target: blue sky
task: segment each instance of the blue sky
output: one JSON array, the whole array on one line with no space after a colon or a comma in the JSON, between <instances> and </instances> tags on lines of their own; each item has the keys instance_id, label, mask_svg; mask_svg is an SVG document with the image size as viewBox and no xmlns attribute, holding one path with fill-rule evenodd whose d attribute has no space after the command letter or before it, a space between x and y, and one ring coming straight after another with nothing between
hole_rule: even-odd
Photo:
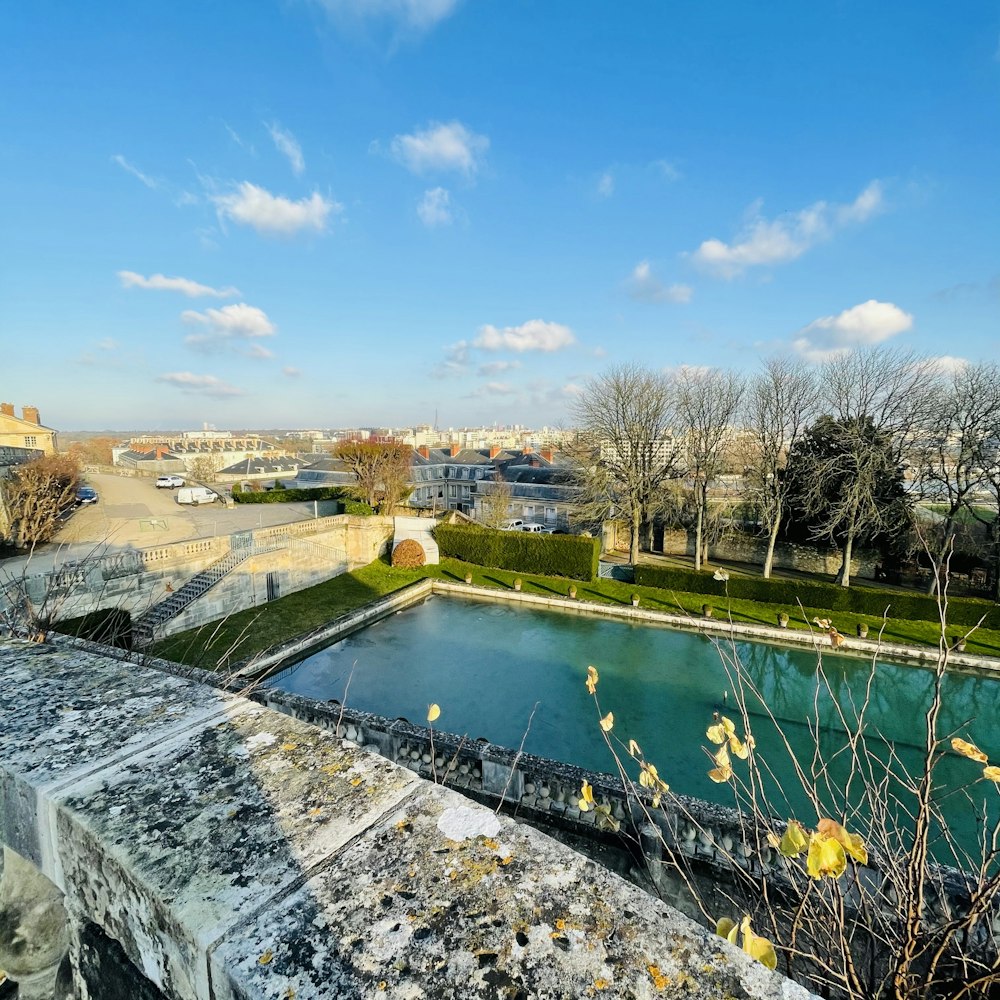
<instances>
[{"instance_id":1,"label":"blue sky","mask_svg":"<svg viewBox=\"0 0 1000 1000\"><path fill-rule=\"evenodd\" d=\"M588 378L615 362L753 368L762 357L788 352L817 363L834 352L880 342L950 359L997 360L1000 326L1000 12L995 3L747 3L743 0L696 4L470 0L258 0L151 4L36 1L7 8L0 34L0 179L4 196L0 261L0 397L39 406L43 421L60 429L373 425L507 423L567 423L567 403Z\"/></svg>"}]
</instances>

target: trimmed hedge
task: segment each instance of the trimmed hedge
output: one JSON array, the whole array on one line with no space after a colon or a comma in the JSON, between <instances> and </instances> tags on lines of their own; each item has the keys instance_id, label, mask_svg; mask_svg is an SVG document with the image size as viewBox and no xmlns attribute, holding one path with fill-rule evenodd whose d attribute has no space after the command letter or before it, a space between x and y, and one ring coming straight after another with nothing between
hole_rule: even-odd
<instances>
[{"instance_id":1,"label":"trimmed hedge","mask_svg":"<svg viewBox=\"0 0 1000 1000\"><path fill-rule=\"evenodd\" d=\"M600 551L600 539L566 535L552 535L491 529L470 525L453 525L441 524L435 530L434 534L442 555L462 561L495 568L542 575L569 577L590 582L597 576Z\"/></svg>"},{"instance_id":2,"label":"trimmed hedge","mask_svg":"<svg viewBox=\"0 0 1000 1000\"><path fill-rule=\"evenodd\" d=\"M799 601L804 607L823 608L833 612L849 612L880 617L888 610L888 616L896 619L937 622L939 617L936 599L926 595L861 586L842 587L833 583L735 576L728 580L728 593L731 598L795 607ZM634 570L636 583L665 590L725 597L727 590L727 582L715 580L711 574L677 568L637 565ZM967 598L949 598L947 612L948 624L958 626L973 626L985 615L984 628L1000 629L1000 607L992 602Z\"/></svg>"},{"instance_id":3,"label":"trimmed hedge","mask_svg":"<svg viewBox=\"0 0 1000 1000\"><path fill-rule=\"evenodd\" d=\"M267 491L253 491L237 490L235 485L232 492L234 502L242 504L267 504L272 503L329 500L339 500L338 512L363 516L370 516L375 512L368 504L353 499L340 487L329 487L312 489L306 488L274 489Z\"/></svg>"}]
</instances>

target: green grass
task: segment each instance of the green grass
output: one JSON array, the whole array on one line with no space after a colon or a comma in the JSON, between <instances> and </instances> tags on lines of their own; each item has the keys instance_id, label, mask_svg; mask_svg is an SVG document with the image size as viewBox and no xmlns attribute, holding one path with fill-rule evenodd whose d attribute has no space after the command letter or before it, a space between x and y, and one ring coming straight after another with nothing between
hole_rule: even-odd
<instances>
[{"instance_id":1,"label":"green grass","mask_svg":"<svg viewBox=\"0 0 1000 1000\"><path fill-rule=\"evenodd\" d=\"M980 516L976 517L967 509L962 507L957 513L956 522L961 525L983 526L983 521L989 523L996 519L998 512L996 508L979 505L975 505L976 513ZM946 516L949 510L948 504L924 504L923 506L928 510L939 515Z\"/></svg>"},{"instance_id":2,"label":"green grass","mask_svg":"<svg viewBox=\"0 0 1000 1000\"><path fill-rule=\"evenodd\" d=\"M564 597L573 581L492 569L446 559L439 565L417 570L392 569L383 560L265 605L230 616L227 620L169 637L155 646L151 652L171 660L213 669L224 658L243 659L315 628L339 616L426 576L461 583L469 572L474 585L512 591L514 579L522 579L522 593ZM730 615L734 622L774 626L781 610L789 614L788 630L807 630L813 617L832 617L834 625L845 635L854 635L857 623L868 623L870 639L881 629L885 641L920 646L937 646L939 629L934 623L924 622L850 614L833 615L823 608L800 608L741 600L726 601L697 594L674 592L603 579L576 583L578 600L610 605L631 606L631 593L639 593L642 608L689 615L700 620L702 607L707 601L714 605L714 618L726 620ZM1000 630L979 630L969 639L967 652L1000 657ZM948 634L953 640L963 630L949 627Z\"/></svg>"}]
</instances>

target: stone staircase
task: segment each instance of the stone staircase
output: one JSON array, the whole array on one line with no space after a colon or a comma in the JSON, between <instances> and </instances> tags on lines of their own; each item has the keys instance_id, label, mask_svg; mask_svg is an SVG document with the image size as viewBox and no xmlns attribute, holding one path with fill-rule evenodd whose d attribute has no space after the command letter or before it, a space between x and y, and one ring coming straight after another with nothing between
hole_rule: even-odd
<instances>
[{"instance_id":1,"label":"stone staircase","mask_svg":"<svg viewBox=\"0 0 1000 1000\"><path fill-rule=\"evenodd\" d=\"M203 595L239 565L254 556L286 547L289 543L288 536L272 536L262 543L253 542L236 546L227 554L196 575L166 599L154 605L132 621L132 649L143 649L154 642L157 629L178 615L194 601Z\"/></svg>"}]
</instances>

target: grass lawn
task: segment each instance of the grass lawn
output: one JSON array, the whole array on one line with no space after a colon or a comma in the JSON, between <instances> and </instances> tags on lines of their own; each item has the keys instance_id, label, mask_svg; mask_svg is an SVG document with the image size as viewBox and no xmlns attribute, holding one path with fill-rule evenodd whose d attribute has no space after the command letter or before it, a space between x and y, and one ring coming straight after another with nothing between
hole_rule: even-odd
<instances>
[{"instance_id":1,"label":"grass lawn","mask_svg":"<svg viewBox=\"0 0 1000 1000\"><path fill-rule=\"evenodd\" d=\"M396 570L379 560L364 568L261 606L230 616L227 620L169 637L151 649L156 656L213 669L223 658L243 659L318 626L342 614L422 578L429 577L462 582L469 571L475 585L510 590L516 577L522 579L522 592L565 597L571 580L496 570L451 560L419 570ZM881 618L845 613L832 616L826 609L789 607L734 599L727 604L721 599L603 580L575 583L579 600L612 605L631 606L631 593L639 593L642 608L701 616L702 604L712 601L716 617L751 624L776 625L779 611L789 613L789 629L805 630L813 617L830 618L844 635L854 635L857 623L867 622L871 638L882 628L885 641L924 646L937 646L939 627L929 622L888 619L884 624ZM1000 630L979 630L968 641L967 652L1000 657ZM949 628L950 639L962 634L963 629Z\"/></svg>"}]
</instances>

